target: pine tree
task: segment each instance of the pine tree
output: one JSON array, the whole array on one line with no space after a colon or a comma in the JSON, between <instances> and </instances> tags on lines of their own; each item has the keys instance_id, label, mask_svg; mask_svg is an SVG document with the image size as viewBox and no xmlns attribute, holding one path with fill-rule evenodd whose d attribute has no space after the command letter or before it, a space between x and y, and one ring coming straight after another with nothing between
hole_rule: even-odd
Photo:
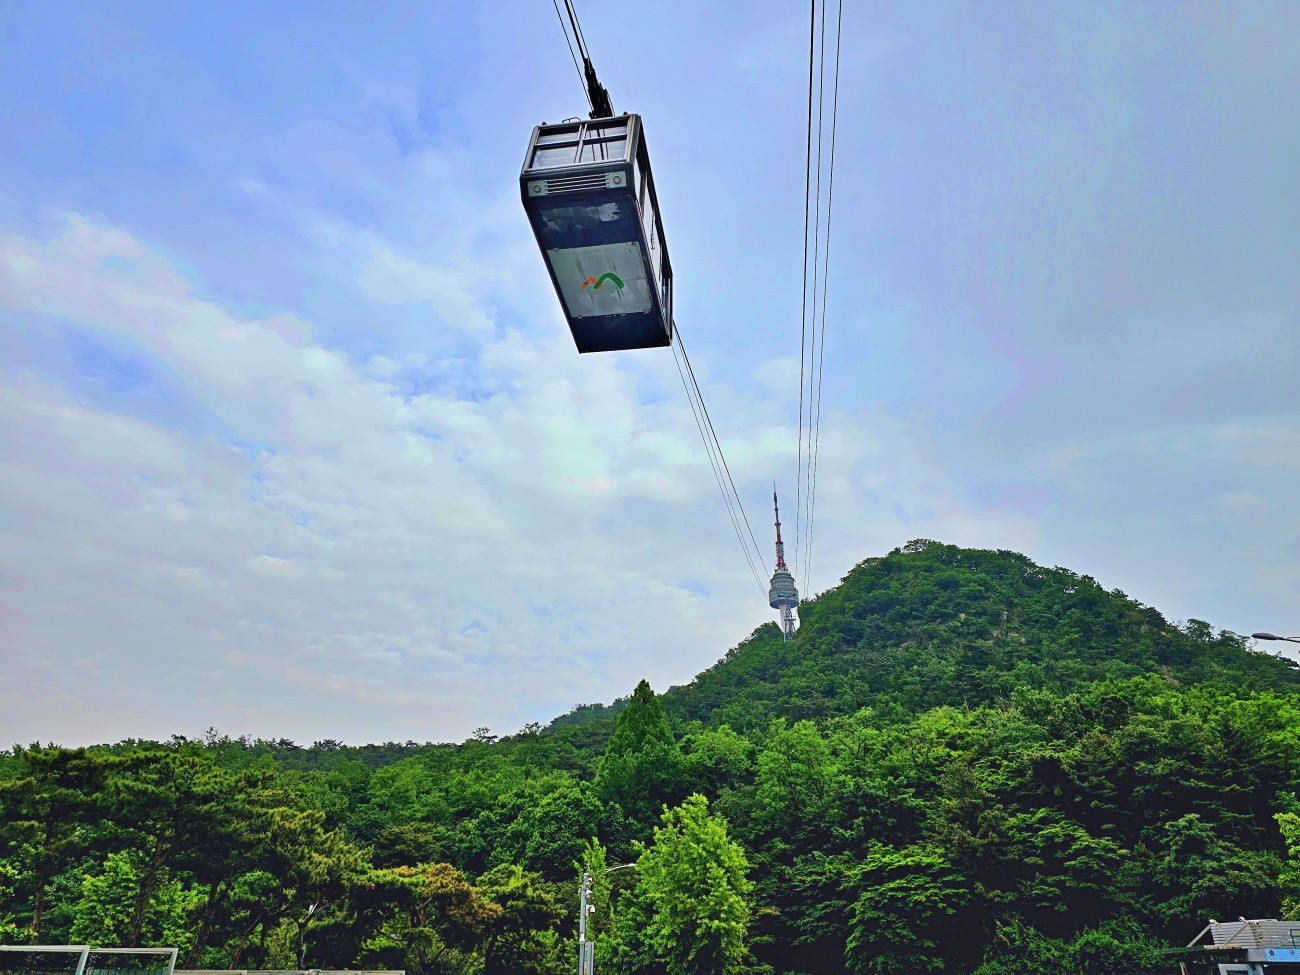
<instances>
[{"instance_id":1,"label":"pine tree","mask_svg":"<svg viewBox=\"0 0 1300 975\"><path fill-rule=\"evenodd\" d=\"M683 781L684 759L660 703L647 681L643 680L636 687L626 708L620 712L616 728L603 757L595 781L597 792L605 801L617 803L631 821L644 823L653 822L663 806L677 798Z\"/></svg>"}]
</instances>

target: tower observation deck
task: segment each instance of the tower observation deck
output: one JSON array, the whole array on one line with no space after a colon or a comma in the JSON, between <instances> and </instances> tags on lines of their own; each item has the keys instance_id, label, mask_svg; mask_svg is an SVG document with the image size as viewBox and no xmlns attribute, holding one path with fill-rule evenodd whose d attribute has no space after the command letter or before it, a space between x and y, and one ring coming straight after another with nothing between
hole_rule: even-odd
<instances>
[{"instance_id":1,"label":"tower observation deck","mask_svg":"<svg viewBox=\"0 0 1300 975\"><path fill-rule=\"evenodd\" d=\"M796 626L794 612L799 602L799 595L794 578L786 564L779 517L779 508L775 486L773 494L776 534L776 568L771 580L769 592L769 605L781 612L781 627L785 640L790 640L794 635Z\"/></svg>"}]
</instances>

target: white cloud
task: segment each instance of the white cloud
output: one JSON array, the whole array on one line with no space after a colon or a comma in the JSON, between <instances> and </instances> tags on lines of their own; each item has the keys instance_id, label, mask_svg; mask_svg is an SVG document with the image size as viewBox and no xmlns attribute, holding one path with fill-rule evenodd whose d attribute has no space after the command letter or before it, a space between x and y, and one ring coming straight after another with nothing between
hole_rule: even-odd
<instances>
[{"instance_id":1,"label":"white cloud","mask_svg":"<svg viewBox=\"0 0 1300 975\"><path fill-rule=\"evenodd\" d=\"M1274 423L1260 423L1255 425L1237 424L1220 426L1213 431L1214 438L1229 447L1241 461L1261 468L1300 469L1300 428Z\"/></svg>"},{"instance_id":2,"label":"white cloud","mask_svg":"<svg viewBox=\"0 0 1300 975\"><path fill-rule=\"evenodd\" d=\"M762 386L774 394L794 398L798 396L800 376L800 364L797 357L790 356L763 360L753 371L753 378Z\"/></svg>"},{"instance_id":3,"label":"white cloud","mask_svg":"<svg viewBox=\"0 0 1300 975\"><path fill-rule=\"evenodd\" d=\"M125 233L74 218L48 242L13 236L0 239L0 295L9 309L76 322L133 343L180 378L186 391L228 424L232 438L264 445L255 452L83 402L31 374L12 372L0 385L0 434L11 447L0 481L0 502L11 516L2 535L6 655L30 661L8 684L10 735L95 740L131 734L195 733L209 723L252 733L353 739L459 737L484 722L502 729L550 716L580 700L609 699L646 675L658 686L685 681L768 615L736 549L685 401L642 389L671 390L678 377L668 357L577 356L561 332L541 344L510 332L481 346L476 369L496 377L501 391L473 400L436 392L406 397L374 368L311 342L311 326L289 318L249 319L199 297L167 262ZM942 468L904 425L828 412L823 430L817 556L822 588L853 561L915 535L990 542L1026 528L951 503ZM776 406L710 383L709 402L761 545L767 549L766 484L788 473L792 427ZM45 686L68 675L86 706L51 721ZM862 492L878 464L910 471L904 477Z\"/></svg>"},{"instance_id":4,"label":"white cloud","mask_svg":"<svg viewBox=\"0 0 1300 975\"><path fill-rule=\"evenodd\" d=\"M492 328L492 319L474 293L479 284L503 281L505 277L501 272L463 262L454 267L433 266L399 255L389 248L376 244L359 277L359 283L364 293L375 300L388 303L428 302L445 326L473 330L488 330Z\"/></svg>"},{"instance_id":5,"label":"white cloud","mask_svg":"<svg viewBox=\"0 0 1300 975\"><path fill-rule=\"evenodd\" d=\"M1242 509L1258 509L1267 508L1267 502L1260 498L1257 493L1247 490L1227 492L1220 499L1223 504L1231 508Z\"/></svg>"}]
</instances>

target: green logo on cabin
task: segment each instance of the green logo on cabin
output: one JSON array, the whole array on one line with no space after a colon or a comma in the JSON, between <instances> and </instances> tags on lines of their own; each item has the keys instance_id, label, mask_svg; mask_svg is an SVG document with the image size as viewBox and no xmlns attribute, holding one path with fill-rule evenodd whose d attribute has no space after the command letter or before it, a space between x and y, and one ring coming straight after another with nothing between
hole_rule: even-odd
<instances>
[{"instance_id":1,"label":"green logo on cabin","mask_svg":"<svg viewBox=\"0 0 1300 975\"><path fill-rule=\"evenodd\" d=\"M591 286L593 290L599 290L606 280L613 282L619 290L624 289L624 282L618 276L611 272L606 272L598 278L589 277L583 282L581 286L584 290Z\"/></svg>"}]
</instances>

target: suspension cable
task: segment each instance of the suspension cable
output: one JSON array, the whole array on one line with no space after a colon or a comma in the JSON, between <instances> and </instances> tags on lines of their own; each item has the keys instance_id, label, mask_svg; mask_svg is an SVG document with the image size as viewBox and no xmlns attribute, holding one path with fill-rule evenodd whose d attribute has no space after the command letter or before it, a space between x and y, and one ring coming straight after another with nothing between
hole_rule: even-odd
<instances>
[{"instance_id":1,"label":"suspension cable","mask_svg":"<svg viewBox=\"0 0 1300 975\"><path fill-rule=\"evenodd\" d=\"M833 83L833 97L826 211L827 216L822 267L822 292L819 346L817 360L817 385L815 399L815 426L811 483L804 568L805 591L811 593L811 565L819 455L822 391L824 376L824 358L832 215L833 211L833 189L838 111L838 88L842 31L842 0L838 0Z\"/></svg>"},{"instance_id":2,"label":"suspension cable","mask_svg":"<svg viewBox=\"0 0 1300 975\"><path fill-rule=\"evenodd\" d=\"M590 55L585 40L585 36L582 31L579 19L572 0L564 0L565 6L581 53L585 60L590 60Z\"/></svg>"},{"instance_id":3,"label":"suspension cable","mask_svg":"<svg viewBox=\"0 0 1300 975\"><path fill-rule=\"evenodd\" d=\"M746 527L750 539L758 556L759 564L763 563L762 549L757 542L744 510L743 505L726 461L725 455L710 416L679 330L674 327L674 333L683 356L692 385L699 400L708 429L720 457L731 491Z\"/></svg>"},{"instance_id":4,"label":"suspension cable","mask_svg":"<svg viewBox=\"0 0 1300 975\"><path fill-rule=\"evenodd\" d=\"M558 0L552 0L555 11L558 19L572 60L583 88L584 96L587 100L590 107L594 109L587 89L585 77L574 50L573 43L570 39L569 30L559 9Z\"/></svg>"},{"instance_id":5,"label":"suspension cable","mask_svg":"<svg viewBox=\"0 0 1300 975\"><path fill-rule=\"evenodd\" d=\"M707 409L694 378L684 346L680 341L680 332L675 328L676 342L672 348L675 363L716 480L735 533L752 575L761 591L766 593L762 577L755 565L741 530L735 507L741 504L728 470L726 477L731 486L731 492L724 486L723 473L726 467L721 445L714 432L712 440L706 430L706 422L701 417L701 412L707 419ZM748 521L741 506L740 515L748 528ZM687 360L687 372L682 370L682 358ZM709 421L707 428L712 433L712 425ZM681 357L677 356L679 345L681 349ZM687 381L687 373L691 374L691 381Z\"/></svg>"},{"instance_id":6,"label":"suspension cable","mask_svg":"<svg viewBox=\"0 0 1300 975\"><path fill-rule=\"evenodd\" d=\"M811 330L808 347L808 374L809 396L808 410L809 442L802 461L803 489L802 496L805 502L811 503L811 442L817 370L816 352L818 324L818 284L820 269L822 192L822 171L825 70L825 0L822 0L817 59L817 127L814 193L814 211L812 240L813 256L810 294L811 308L809 319ZM804 567L810 540L810 511L804 511L802 533L796 535L796 565L799 566L800 540L805 554ZM807 590L806 571L804 581Z\"/></svg>"},{"instance_id":7,"label":"suspension cable","mask_svg":"<svg viewBox=\"0 0 1300 975\"><path fill-rule=\"evenodd\" d=\"M807 345L806 333L808 296L808 238L810 226L810 205L813 131L812 120L816 14L816 0L810 0L809 62L807 105L807 123L805 173L805 209L803 255L800 346L800 379L796 478L795 565L799 565L801 512L802 506L804 385L806 369L805 356Z\"/></svg>"}]
</instances>

